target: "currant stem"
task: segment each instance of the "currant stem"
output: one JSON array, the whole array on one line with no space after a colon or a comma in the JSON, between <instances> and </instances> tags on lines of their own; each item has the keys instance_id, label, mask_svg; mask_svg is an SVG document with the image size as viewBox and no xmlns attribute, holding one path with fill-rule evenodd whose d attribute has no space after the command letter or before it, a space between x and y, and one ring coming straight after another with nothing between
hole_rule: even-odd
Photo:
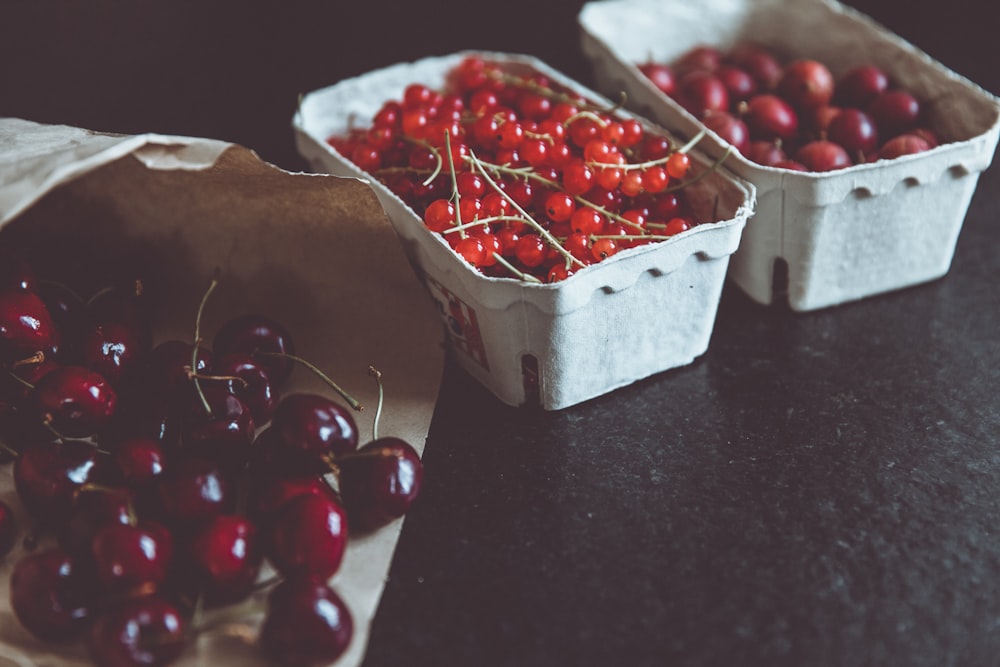
<instances>
[{"instance_id":1,"label":"currant stem","mask_svg":"<svg viewBox=\"0 0 1000 667\"><path fill-rule=\"evenodd\" d=\"M202 405L205 409L206 413L211 414L211 407L201 387L196 373L198 352L202 341L200 333L201 322L203 311L209 297L218 285L219 279L218 280L219 269L217 268L208 288L202 298L197 311L195 321L194 342L192 346L191 375L190 375L197 394Z\"/></svg>"},{"instance_id":2,"label":"currant stem","mask_svg":"<svg viewBox=\"0 0 1000 667\"><path fill-rule=\"evenodd\" d=\"M722 156L718 159L706 169L695 176L672 186L667 187L663 192L672 192L680 190L701 180L719 168L732 152L733 147L729 144Z\"/></svg>"},{"instance_id":3,"label":"currant stem","mask_svg":"<svg viewBox=\"0 0 1000 667\"><path fill-rule=\"evenodd\" d=\"M451 144L449 131L446 129L444 133L445 144L447 149L447 153L449 172L452 184L455 213L455 226L460 228L462 225L460 201L460 195L458 187ZM465 238L465 234L464 230L459 230L460 238Z\"/></svg>"},{"instance_id":4,"label":"currant stem","mask_svg":"<svg viewBox=\"0 0 1000 667\"><path fill-rule=\"evenodd\" d=\"M514 207L524 218L527 223L531 226L553 247L561 254L568 259L580 264L581 267L585 265L569 253L548 230L541 225L526 211L505 191L501 188L487 172L482 162L470 150L470 159L472 163L480 172L488 184Z\"/></svg>"},{"instance_id":5,"label":"currant stem","mask_svg":"<svg viewBox=\"0 0 1000 667\"><path fill-rule=\"evenodd\" d=\"M378 390L378 396L377 405L373 421L373 440L378 440L378 428L384 401L384 391L381 379L381 372L377 370L374 366L369 366L368 370L369 374L375 379Z\"/></svg>"},{"instance_id":6,"label":"currant stem","mask_svg":"<svg viewBox=\"0 0 1000 667\"><path fill-rule=\"evenodd\" d=\"M504 258L500 253L494 252L493 255L497 262L509 270L517 277L525 282L542 283L538 278L530 274L524 272L517 268Z\"/></svg>"},{"instance_id":7,"label":"currant stem","mask_svg":"<svg viewBox=\"0 0 1000 667\"><path fill-rule=\"evenodd\" d=\"M425 186L428 185L437 177L443 167L443 162L439 150L428 142L404 135L402 137L403 140L428 149L434 155L436 162L435 168L431 172L429 176L421 183Z\"/></svg>"},{"instance_id":8,"label":"currant stem","mask_svg":"<svg viewBox=\"0 0 1000 667\"><path fill-rule=\"evenodd\" d=\"M261 350L257 350L252 354L280 358L285 358L296 362L304 366L313 372L335 391L349 404L351 408L357 411L361 411L364 409L361 403L343 389L327 375L321 370L313 364L302 358L286 352L270 352Z\"/></svg>"}]
</instances>

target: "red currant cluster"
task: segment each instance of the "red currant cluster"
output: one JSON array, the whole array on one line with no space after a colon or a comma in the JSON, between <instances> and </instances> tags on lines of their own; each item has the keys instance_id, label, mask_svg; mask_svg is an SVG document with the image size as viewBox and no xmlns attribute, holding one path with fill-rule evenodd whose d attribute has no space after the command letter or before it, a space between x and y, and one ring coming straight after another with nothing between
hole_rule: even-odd
<instances>
[{"instance_id":1,"label":"red currant cluster","mask_svg":"<svg viewBox=\"0 0 1000 667\"><path fill-rule=\"evenodd\" d=\"M826 65L814 59L799 59L783 64L773 52L757 44L743 43L724 53L715 47L700 45L689 50L673 63L645 62L638 66L657 88L675 100L746 157L759 164L803 171L827 171L928 150L939 143L935 133L926 127L920 101L910 92L890 85L890 78L882 69L870 64L858 65L836 79Z\"/></svg>"},{"instance_id":2,"label":"red currant cluster","mask_svg":"<svg viewBox=\"0 0 1000 667\"><path fill-rule=\"evenodd\" d=\"M683 146L675 145L667 135L649 132L638 120L598 106L538 72L468 56L448 73L445 89L438 91L417 82L406 87L400 100L388 100L374 116L371 126L327 139L332 147L386 185L413 209L431 231L441 234L461 257L486 275L538 282L560 281L582 268L637 245L664 240L701 223L691 211L682 188L711 171L695 172L688 151L697 138Z\"/></svg>"},{"instance_id":3,"label":"red currant cluster","mask_svg":"<svg viewBox=\"0 0 1000 667\"><path fill-rule=\"evenodd\" d=\"M9 603L22 625L40 640L66 643L84 635L97 665L166 665L178 658L194 632L212 629L199 610L232 605L273 584L258 641L265 653L288 665L328 664L345 651L353 632L352 615L328 582L341 565L349 535L372 531L407 512L421 486L422 464L415 450L402 439L376 436L383 389L377 372L379 403L372 441L359 448L359 433L351 411L361 406L316 367L294 354L292 337L280 323L258 314L239 315L219 327L208 349L200 337L201 313L218 280L213 280L199 308L192 342L174 339L153 344L152 309L139 281L110 287L84 302L66 287L40 279L30 264L13 255L0 258L0 450L4 464L12 464L16 493L33 524L25 543L31 551L13 566ZM314 370L344 398L350 409L318 393L286 393L287 382L296 361ZM18 534L10 507L0 503L0 556L12 549ZM261 574L265 561L278 573L273 579Z\"/></svg>"}]
</instances>

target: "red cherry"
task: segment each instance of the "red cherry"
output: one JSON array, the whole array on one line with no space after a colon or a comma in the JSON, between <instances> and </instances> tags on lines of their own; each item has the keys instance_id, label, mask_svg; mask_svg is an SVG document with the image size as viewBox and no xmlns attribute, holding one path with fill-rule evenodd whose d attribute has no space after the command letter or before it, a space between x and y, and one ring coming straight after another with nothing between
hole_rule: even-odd
<instances>
[{"instance_id":1,"label":"red cherry","mask_svg":"<svg viewBox=\"0 0 1000 667\"><path fill-rule=\"evenodd\" d=\"M356 450L358 440L358 429L355 421L348 409L324 396L316 394L299 393L290 395L282 399L276 410L269 430L274 444L287 458L288 469L309 472L324 472L328 470L327 457Z\"/></svg>"},{"instance_id":2,"label":"red cherry","mask_svg":"<svg viewBox=\"0 0 1000 667\"><path fill-rule=\"evenodd\" d=\"M321 495L336 501L336 495L327 483L318 475L279 476L274 474L273 470L268 467L257 470L253 476L250 491L249 506L251 516L259 521L269 521L276 511L286 502L300 495Z\"/></svg>"},{"instance_id":3,"label":"red cherry","mask_svg":"<svg viewBox=\"0 0 1000 667\"><path fill-rule=\"evenodd\" d=\"M160 584L165 581L173 556L174 545L172 534L162 525L150 522L137 525L123 524L113 522L100 529L92 539L91 550L96 576L102 584L116 591L122 591L145 584Z\"/></svg>"},{"instance_id":4,"label":"red cherry","mask_svg":"<svg viewBox=\"0 0 1000 667\"><path fill-rule=\"evenodd\" d=\"M191 399L194 390L190 375L194 350L192 344L179 340L168 340L160 343L153 348L142 371L142 383L144 392L163 398L172 407L186 406ZM193 371L199 374L208 374L211 370L213 359L213 352L199 346L197 353L197 367Z\"/></svg>"},{"instance_id":5,"label":"red cherry","mask_svg":"<svg viewBox=\"0 0 1000 667\"><path fill-rule=\"evenodd\" d=\"M676 78L671 67L665 64L652 62L648 62L638 65L640 72L650 80L656 88L668 96L673 96L676 91Z\"/></svg>"},{"instance_id":6,"label":"red cherry","mask_svg":"<svg viewBox=\"0 0 1000 667\"><path fill-rule=\"evenodd\" d=\"M70 555L60 549L50 549L29 554L15 564L10 581L10 601L12 609L21 625L37 638L46 642L66 642L74 638L84 630L90 617L94 598L93 582L83 575Z\"/></svg>"},{"instance_id":7,"label":"red cherry","mask_svg":"<svg viewBox=\"0 0 1000 667\"><path fill-rule=\"evenodd\" d=\"M128 375L135 369L150 350L142 332L138 331L128 324L114 321L91 323L82 328L75 341L74 354L80 364L99 374L115 387L120 388Z\"/></svg>"},{"instance_id":8,"label":"red cherry","mask_svg":"<svg viewBox=\"0 0 1000 667\"><path fill-rule=\"evenodd\" d=\"M405 514L419 495L423 477L423 465L416 451L405 441L392 437L383 437L368 443L359 449L357 453L338 461L340 490L353 529L365 531L373 530Z\"/></svg>"},{"instance_id":9,"label":"red cherry","mask_svg":"<svg viewBox=\"0 0 1000 667\"><path fill-rule=\"evenodd\" d=\"M37 352L41 351L54 356L60 341L60 334L43 300L34 292L18 288L0 289L0 365L6 365L18 360L30 357Z\"/></svg>"},{"instance_id":10,"label":"red cherry","mask_svg":"<svg viewBox=\"0 0 1000 667\"><path fill-rule=\"evenodd\" d=\"M269 524L266 539L266 554L273 566L283 575L310 574L322 579L329 579L340 567L346 547L348 536L347 516L342 505L332 498L316 494L300 494L278 508Z\"/></svg>"},{"instance_id":11,"label":"red cherry","mask_svg":"<svg viewBox=\"0 0 1000 667\"><path fill-rule=\"evenodd\" d=\"M748 71L730 64L722 64L716 72L716 75L728 91L730 102L731 104L747 99L758 92L758 84L756 80Z\"/></svg>"},{"instance_id":12,"label":"red cherry","mask_svg":"<svg viewBox=\"0 0 1000 667\"><path fill-rule=\"evenodd\" d=\"M867 64L857 66L847 71L836 84L835 93L835 99L840 106L859 108L865 108L877 97L888 89L889 83L888 77L884 71L874 65Z\"/></svg>"},{"instance_id":13,"label":"red cherry","mask_svg":"<svg viewBox=\"0 0 1000 667\"><path fill-rule=\"evenodd\" d=\"M728 90L721 80L714 74L705 70L694 70L684 75L678 83L677 99L691 114L698 118L702 118L709 111L722 111L729 108L730 99Z\"/></svg>"},{"instance_id":14,"label":"red cherry","mask_svg":"<svg viewBox=\"0 0 1000 667\"><path fill-rule=\"evenodd\" d=\"M88 648L91 656L95 662L103 667L134 667L139 666L164 667L176 661L187 646L187 622L175 606L158 596L146 596L126 600L97 617L89 631Z\"/></svg>"},{"instance_id":15,"label":"red cherry","mask_svg":"<svg viewBox=\"0 0 1000 667\"><path fill-rule=\"evenodd\" d=\"M793 106L799 109L806 109L815 108L828 104L831 100L834 92L835 82L833 75L826 66L818 61L809 59L801 59L792 62L786 66L777 87L777 92Z\"/></svg>"},{"instance_id":16,"label":"red cherry","mask_svg":"<svg viewBox=\"0 0 1000 667\"><path fill-rule=\"evenodd\" d=\"M749 131L746 124L740 119L725 111L710 111L701 119L706 127L716 133L721 138L743 154L747 151L750 141Z\"/></svg>"},{"instance_id":17,"label":"red cherry","mask_svg":"<svg viewBox=\"0 0 1000 667\"><path fill-rule=\"evenodd\" d=\"M260 645L269 658L289 667L316 667L332 663L342 655L350 643L353 633L353 622L348 609L340 597L319 578L304 576L292 576L279 583L270 593L268 599L268 611L260 632Z\"/></svg>"},{"instance_id":18,"label":"red cherry","mask_svg":"<svg viewBox=\"0 0 1000 667\"><path fill-rule=\"evenodd\" d=\"M717 48L709 45L697 45L684 52L675 62L674 67L676 71L684 73L697 70L703 70L709 72L715 71L719 66L722 61L722 54Z\"/></svg>"},{"instance_id":19,"label":"red cherry","mask_svg":"<svg viewBox=\"0 0 1000 667\"><path fill-rule=\"evenodd\" d=\"M781 139L787 141L793 139L799 127L798 116L792 107L780 97L772 94L759 94L749 100L746 112L743 118L750 130L752 139Z\"/></svg>"},{"instance_id":20,"label":"red cherry","mask_svg":"<svg viewBox=\"0 0 1000 667\"><path fill-rule=\"evenodd\" d=\"M19 498L29 512L39 520L47 523L61 521L68 515L76 490L89 482L100 482L103 472L96 448L88 442L76 440L68 440L63 442L32 442L23 448L14 464L13 473L16 490Z\"/></svg>"},{"instance_id":21,"label":"red cherry","mask_svg":"<svg viewBox=\"0 0 1000 667\"><path fill-rule=\"evenodd\" d=\"M862 156L869 154L877 148L879 143L876 125L871 116L858 109L849 108L841 111L833 118L828 129L828 138L844 147L849 155Z\"/></svg>"},{"instance_id":22,"label":"red cherry","mask_svg":"<svg viewBox=\"0 0 1000 667\"><path fill-rule=\"evenodd\" d=\"M217 463L205 458L195 457L185 457L174 463L157 481L157 505L165 523L173 527L192 529L231 509L234 501L232 483Z\"/></svg>"},{"instance_id":23,"label":"red cherry","mask_svg":"<svg viewBox=\"0 0 1000 667\"><path fill-rule=\"evenodd\" d=\"M914 134L902 134L887 141L881 148L878 153L879 159L893 159L900 156L918 153L926 151L931 148L930 144L922 137Z\"/></svg>"},{"instance_id":24,"label":"red cherry","mask_svg":"<svg viewBox=\"0 0 1000 667\"><path fill-rule=\"evenodd\" d=\"M239 378L239 381L232 383L231 389L246 405L252 414L255 427L260 428L269 423L277 407L279 400L278 390L271 381L266 368L258 359L246 354L235 353L221 356L214 361L213 374L218 376Z\"/></svg>"},{"instance_id":25,"label":"red cherry","mask_svg":"<svg viewBox=\"0 0 1000 667\"><path fill-rule=\"evenodd\" d=\"M132 507L133 500L131 492L126 488L106 487L89 488L85 486L76 490L68 515L62 518L58 527L58 540L60 546L75 557L89 557L94 538L98 532L108 525L113 524L130 525L134 519Z\"/></svg>"},{"instance_id":26,"label":"red cherry","mask_svg":"<svg viewBox=\"0 0 1000 667\"><path fill-rule=\"evenodd\" d=\"M195 405L189 406L181 436L181 449L216 461L225 468L234 470L243 466L249 459L256 428L250 409L239 397L232 393L227 383L209 380L200 382L202 394L207 402L208 408L198 400Z\"/></svg>"},{"instance_id":27,"label":"red cherry","mask_svg":"<svg viewBox=\"0 0 1000 667\"><path fill-rule=\"evenodd\" d=\"M773 166L783 160L787 159L787 155L781 146L780 142L763 140L759 140L751 142L746 153L746 157L750 160L758 164L765 166Z\"/></svg>"},{"instance_id":28,"label":"red cherry","mask_svg":"<svg viewBox=\"0 0 1000 667\"><path fill-rule=\"evenodd\" d=\"M256 581L262 561L262 553L255 524L247 517L239 515L221 515L214 518L194 535L189 551L188 560L195 572L187 574L193 577L198 588L204 592L206 602L210 604L229 604L245 598L251 591Z\"/></svg>"},{"instance_id":29,"label":"red cherry","mask_svg":"<svg viewBox=\"0 0 1000 667\"><path fill-rule=\"evenodd\" d=\"M95 435L108 423L114 415L118 399L116 392L103 376L83 366L65 366L49 372L40 379L31 394L32 410L41 421L48 422L61 435L73 438L83 438Z\"/></svg>"},{"instance_id":30,"label":"red cherry","mask_svg":"<svg viewBox=\"0 0 1000 667\"><path fill-rule=\"evenodd\" d=\"M812 171L826 172L851 166L852 162L845 149L838 144L824 140L817 140L804 145L796 153L796 160Z\"/></svg>"},{"instance_id":31,"label":"red cherry","mask_svg":"<svg viewBox=\"0 0 1000 667\"><path fill-rule=\"evenodd\" d=\"M260 314L245 314L227 321L219 330L213 340L213 351L217 356L232 353L242 353L252 355L258 351L262 352L294 355L295 350L292 338L284 326L274 320ZM286 382L291 373L294 363L291 359L267 356L261 358L261 363L267 368L269 377L278 387Z\"/></svg>"},{"instance_id":32,"label":"red cherry","mask_svg":"<svg viewBox=\"0 0 1000 667\"><path fill-rule=\"evenodd\" d=\"M727 60L751 74L756 81L761 91L769 91L776 87L782 73L782 68L776 57L768 50L758 45L750 43L743 43L736 46L730 53Z\"/></svg>"},{"instance_id":33,"label":"red cherry","mask_svg":"<svg viewBox=\"0 0 1000 667\"><path fill-rule=\"evenodd\" d=\"M881 94L873 100L869 106L868 111L876 122L880 135L885 139L893 137L915 128L919 120L921 111L920 102L911 94L902 90L890 90Z\"/></svg>"}]
</instances>

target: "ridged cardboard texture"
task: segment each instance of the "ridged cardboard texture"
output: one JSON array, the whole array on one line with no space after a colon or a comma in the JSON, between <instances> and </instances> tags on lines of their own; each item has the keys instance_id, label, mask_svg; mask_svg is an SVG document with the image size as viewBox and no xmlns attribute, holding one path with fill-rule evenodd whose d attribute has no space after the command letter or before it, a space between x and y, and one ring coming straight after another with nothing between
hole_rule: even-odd
<instances>
[{"instance_id":1,"label":"ridged cardboard texture","mask_svg":"<svg viewBox=\"0 0 1000 667\"><path fill-rule=\"evenodd\" d=\"M716 207L722 222L700 225L668 241L623 251L556 284L531 284L515 279L486 277L461 260L439 236L428 231L416 213L384 185L372 183L417 270L438 305L449 332L451 347L459 363L503 401L514 406L532 402L537 365L537 402L549 410L568 407L659 372L690 363L707 349L728 264L754 203L754 187L717 170L690 187L690 196L706 217ZM406 85L417 82L440 89L447 72L469 53L460 53L391 66L306 95L294 120L299 151L316 170L365 178L365 174L326 143L329 136L345 134L350 127L365 126L386 100L397 99ZM478 53L485 58L540 71L556 82L601 103L611 103L533 58L508 54ZM701 170L712 162L693 153Z\"/></svg>"},{"instance_id":2,"label":"ridged cardboard texture","mask_svg":"<svg viewBox=\"0 0 1000 667\"><path fill-rule=\"evenodd\" d=\"M653 86L635 66L649 60L670 63L696 44L710 44L725 50L745 40L763 44L785 58L808 57L826 63L836 77L857 64L872 63L886 69L895 83L919 96L929 114L930 125L945 141L929 152L822 173L804 173L758 165L734 153L725 165L757 187L757 209L730 264L730 278L757 302L771 304L774 266L778 258L788 265L788 304L796 311L810 311L933 280L948 273L961 227L981 172L990 165L1000 132L999 100L860 13L832 0L709 0L699 3L653 0L597 0L584 6L579 16L582 47L592 65L599 89L607 93L625 91L629 107L678 132L689 134L705 127L693 116ZM702 148L711 155L720 155L727 144L711 131Z\"/></svg>"}]
</instances>

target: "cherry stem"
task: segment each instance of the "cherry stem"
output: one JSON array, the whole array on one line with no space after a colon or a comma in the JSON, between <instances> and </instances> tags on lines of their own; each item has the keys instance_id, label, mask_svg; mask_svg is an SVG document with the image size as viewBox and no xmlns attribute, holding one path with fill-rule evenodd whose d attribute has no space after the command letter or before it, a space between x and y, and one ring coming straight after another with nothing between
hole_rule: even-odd
<instances>
[{"instance_id":1,"label":"cherry stem","mask_svg":"<svg viewBox=\"0 0 1000 667\"><path fill-rule=\"evenodd\" d=\"M191 373L190 375L200 401L205 409L206 413L211 414L211 407L199 383L198 376L195 372L198 366L197 361L198 353L201 342L200 330L203 311L209 297L218 285L218 276L219 270L217 268L209 286L203 296L198 308L195 321L194 342L192 348Z\"/></svg>"},{"instance_id":2,"label":"cherry stem","mask_svg":"<svg viewBox=\"0 0 1000 667\"><path fill-rule=\"evenodd\" d=\"M190 367L185 367L185 369L189 378L211 381L230 381L240 383L241 387L245 389L248 385L248 381L244 378L237 376L211 375L195 373Z\"/></svg>"},{"instance_id":3,"label":"cherry stem","mask_svg":"<svg viewBox=\"0 0 1000 667\"><path fill-rule=\"evenodd\" d=\"M320 369L311 363L304 359L295 355L285 352L272 352L260 350L256 350L253 354L281 358L286 358L301 364L313 372L335 391L349 404L351 408L357 411L362 411L364 408L361 403L349 394Z\"/></svg>"},{"instance_id":4,"label":"cherry stem","mask_svg":"<svg viewBox=\"0 0 1000 667\"><path fill-rule=\"evenodd\" d=\"M13 448L0 440L0 450L4 451L16 459L20 456L21 452Z\"/></svg>"},{"instance_id":5,"label":"cherry stem","mask_svg":"<svg viewBox=\"0 0 1000 667\"><path fill-rule=\"evenodd\" d=\"M36 351L32 356L22 359L13 362L10 367L12 370L21 366L38 364L44 362L46 358L43 351Z\"/></svg>"},{"instance_id":6,"label":"cherry stem","mask_svg":"<svg viewBox=\"0 0 1000 667\"><path fill-rule=\"evenodd\" d=\"M368 372L376 381L378 392L377 406L373 420L373 440L378 440L378 428L384 401L384 391L381 379L381 372L373 366L369 366Z\"/></svg>"}]
</instances>

